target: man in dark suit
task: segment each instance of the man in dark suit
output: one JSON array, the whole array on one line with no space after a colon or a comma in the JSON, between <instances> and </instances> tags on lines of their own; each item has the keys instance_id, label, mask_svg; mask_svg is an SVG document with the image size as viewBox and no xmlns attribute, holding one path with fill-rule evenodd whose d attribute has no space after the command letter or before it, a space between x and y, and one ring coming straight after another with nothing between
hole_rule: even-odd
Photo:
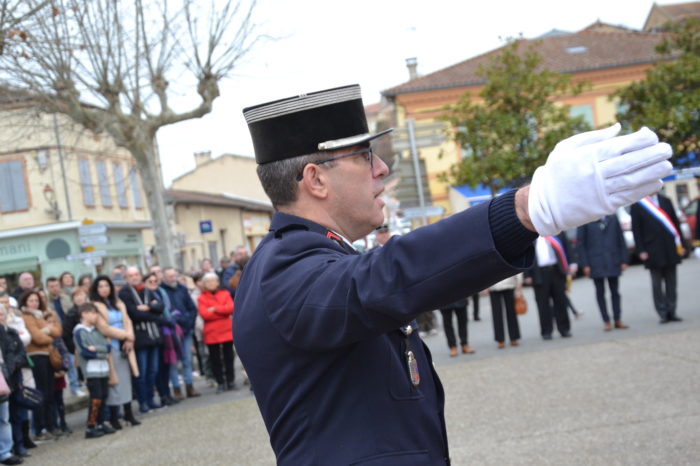
<instances>
[{"instance_id":1,"label":"man in dark suit","mask_svg":"<svg viewBox=\"0 0 700 466\"><path fill-rule=\"evenodd\" d=\"M233 332L240 358L248 374L279 465L320 464L449 464L443 390L429 352L417 333L415 318L423 312L438 308L483 289L530 266L534 252L532 245L538 233L551 234L585 223L618 206L624 199L642 197L670 171L670 148L648 130L632 136L613 137L619 128L581 134L560 144L558 153L539 169L531 186L509 193L387 242L384 246L360 255L351 244L384 223L382 192L388 167L370 148L370 141L390 130L373 135L368 128L358 85L353 85L291 97L247 108L243 112L253 138L259 178L276 211L269 231L247 264L236 293ZM648 170L630 176L628 157L641 160ZM626 168L607 172L611 158ZM605 185L626 187L609 195ZM572 193L571 184L582 187Z\"/></svg>"},{"instance_id":2,"label":"man in dark suit","mask_svg":"<svg viewBox=\"0 0 700 466\"><path fill-rule=\"evenodd\" d=\"M576 264L568 262L571 258L569 242L564 232L563 232L555 237L551 236L537 238L535 247L536 253L535 262L532 268L525 273L525 283L530 283L533 287L537 304L542 338L546 340L552 340L554 321L560 334L564 338L571 337L570 322L567 311L567 305L566 286L567 278Z\"/></svg>"},{"instance_id":3,"label":"man in dark suit","mask_svg":"<svg viewBox=\"0 0 700 466\"><path fill-rule=\"evenodd\" d=\"M613 329L607 309L605 293L605 284L606 278L610 289L614 324L616 329L625 329L629 327L621 321L621 301L619 293L619 277L626 268L628 261L628 254L622 230L617 215L607 215L597 221L581 226L577 230L577 242L578 264L582 269L584 274L594 280L598 305L604 322L604 330L609 331Z\"/></svg>"},{"instance_id":4,"label":"man in dark suit","mask_svg":"<svg viewBox=\"0 0 700 466\"><path fill-rule=\"evenodd\" d=\"M662 324L683 320L676 314L677 290L676 266L681 262L681 257L684 251L682 241L680 225L673 206L670 199L660 194L656 194L631 205L631 212L632 227L637 254L651 274L654 305Z\"/></svg>"}]
</instances>

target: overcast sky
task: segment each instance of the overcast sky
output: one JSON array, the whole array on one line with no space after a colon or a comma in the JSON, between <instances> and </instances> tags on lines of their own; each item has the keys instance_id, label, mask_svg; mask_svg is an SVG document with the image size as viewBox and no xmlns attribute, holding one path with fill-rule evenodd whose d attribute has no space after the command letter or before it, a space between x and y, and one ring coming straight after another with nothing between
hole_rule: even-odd
<instances>
[{"instance_id":1,"label":"overcast sky","mask_svg":"<svg viewBox=\"0 0 700 466\"><path fill-rule=\"evenodd\" d=\"M260 45L221 87L221 96L215 102L213 112L203 118L163 128L157 133L166 187L176 177L194 168L193 152L210 150L215 158L225 152L253 156L252 144L241 111L244 107L294 95L354 83L361 84L365 106L379 101L381 91L407 81L406 57L417 57L419 74L428 74L503 45L503 39L523 34L527 38L532 38L554 29L577 31L598 20L641 30L653 2L649 0L492 0L488 1L450 0L356 0L350 3L331 0L260 0L256 16L261 32L280 38ZM658 1L659 4L680 3L676 1Z\"/></svg>"}]
</instances>

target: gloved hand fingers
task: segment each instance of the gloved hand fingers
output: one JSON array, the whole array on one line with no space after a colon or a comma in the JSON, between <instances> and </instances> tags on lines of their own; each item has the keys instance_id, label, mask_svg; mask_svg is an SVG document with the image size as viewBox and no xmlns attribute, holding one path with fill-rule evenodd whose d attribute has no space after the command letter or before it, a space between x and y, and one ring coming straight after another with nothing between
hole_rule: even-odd
<instances>
[{"instance_id":1,"label":"gloved hand fingers","mask_svg":"<svg viewBox=\"0 0 700 466\"><path fill-rule=\"evenodd\" d=\"M653 181L657 181L671 173L672 169L672 165L667 161L663 161L656 164L643 167L633 172L627 173L609 178L604 181L606 192L610 194L628 190L635 190L637 186L642 186Z\"/></svg>"},{"instance_id":2,"label":"gloved hand fingers","mask_svg":"<svg viewBox=\"0 0 700 466\"><path fill-rule=\"evenodd\" d=\"M591 144L610 139L616 136L620 130L621 126L617 123L607 128L577 134L559 142L555 147L555 151L560 150L571 150L581 146Z\"/></svg>"},{"instance_id":3,"label":"gloved hand fingers","mask_svg":"<svg viewBox=\"0 0 700 466\"><path fill-rule=\"evenodd\" d=\"M643 167L653 165L671 158L672 150L669 144L663 143L659 143L632 152L624 153L618 156L610 158L599 163L598 165L601 173L605 179L633 172Z\"/></svg>"},{"instance_id":4,"label":"gloved hand fingers","mask_svg":"<svg viewBox=\"0 0 700 466\"><path fill-rule=\"evenodd\" d=\"M616 156L622 154L642 149L646 147L652 146L658 143L658 137L654 132L645 127L634 133L616 137L610 140L598 143L601 147L599 161L602 161Z\"/></svg>"},{"instance_id":5,"label":"gloved hand fingers","mask_svg":"<svg viewBox=\"0 0 700 466\"><path fill-rule=\"evenodd\" d=\"M652 181L645 184L637 186L636 189L620 191L610 195L609 198L612 204L619 207L631 204L638 201L643 198L659 191L663 186L663 182L659 179Z\"/></svg>"}]
</instances>

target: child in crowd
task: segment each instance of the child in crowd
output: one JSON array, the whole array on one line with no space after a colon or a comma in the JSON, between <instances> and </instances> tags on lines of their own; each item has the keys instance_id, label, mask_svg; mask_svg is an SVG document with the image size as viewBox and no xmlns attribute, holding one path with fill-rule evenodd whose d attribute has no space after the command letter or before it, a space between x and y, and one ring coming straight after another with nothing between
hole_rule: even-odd
<instances>
[{"instance_id":1,"label":"child in crowd","mask_svg":"<svg viewBox=\"0 0 700 466\"><path fill-rule=\"evenodd\" d=\"M79 306L78 311L82 322L74 328L74 342L80 358L81 367L87 382L90 400L89 399L87 426L85 438L96 438L116 431L104 423L104 412L101 408L108 395L108 387L109 366L107 358L111 347L105 338L95 327L99 317L98 311L94 304L88 302Z\"/></svg>"}]
</instances>

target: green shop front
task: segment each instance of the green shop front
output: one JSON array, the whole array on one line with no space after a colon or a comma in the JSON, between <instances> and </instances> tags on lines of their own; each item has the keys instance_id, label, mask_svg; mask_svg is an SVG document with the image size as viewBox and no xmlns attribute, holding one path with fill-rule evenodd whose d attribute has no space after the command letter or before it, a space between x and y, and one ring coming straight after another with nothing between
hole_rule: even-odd
<instances>
[{"instance_id":1,"label":"green shop front","mask_svg":"<svg viewBox=\"0 0 700 466\"><path fill-rule=\"evenodd\" d=\"M119 264L143 266L145 249L143 242L142 229L151 228L150 222L115 223L109 222L90 225L84 225L80 222L63 222L53 224L10 230L0 232L0 276L6 276L9 284L14 287L19 274L26 271L31 272L43 285L47 277L57 276L66 271L71 272L76 278L83 274L109 273L113 267Z\"/></svg>"}]
</instances>

